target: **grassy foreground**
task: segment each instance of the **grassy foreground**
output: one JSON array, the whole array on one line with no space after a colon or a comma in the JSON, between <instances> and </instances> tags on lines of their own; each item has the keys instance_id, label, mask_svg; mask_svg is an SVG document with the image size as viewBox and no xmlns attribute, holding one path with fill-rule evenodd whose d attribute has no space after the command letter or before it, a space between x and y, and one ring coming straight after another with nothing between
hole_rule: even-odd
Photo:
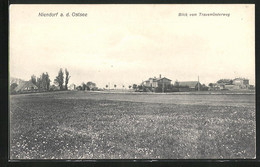
<instances>
[{"instance_id":1,"label":"grassy foreground","mask_svg":"<svg viewBox=\"0 0 260 167\"><path fill-rule=\"evenodd\" d=\"M52 93L17 95L10 96L10 159L131 159L193 159L198 158L202 159L209 158L226 159L239 158L255 158L255 95L173 95L153 94L149 95L137 94L113 94L82 92L56 92Z\"/></svg>"}]
</instances>

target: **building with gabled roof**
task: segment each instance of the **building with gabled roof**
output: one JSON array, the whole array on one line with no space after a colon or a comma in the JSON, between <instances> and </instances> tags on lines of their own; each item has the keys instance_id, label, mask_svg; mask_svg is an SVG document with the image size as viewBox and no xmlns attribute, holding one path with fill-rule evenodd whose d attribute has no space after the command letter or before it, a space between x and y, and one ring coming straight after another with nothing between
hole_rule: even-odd
<instances>
[{"instance_id":1,"label":"building with gabled roof","mask_svg":"<svg viewBox=\"0 0 260 167\"><path fill-rule=\"evenodd\" d=\"M35 85L30 81L26 81L22 82L13 90L18 93L30 92L34 92L38 90L38 87Z\"/></svg>"},{"instance_id":2,"label":"building with gabled roof","mask_svg":"<svg viewBox=\"0 0 260 167\"><path fill-rule=\"evenodd\" d=\"M245 78L236 78L232 80L229 81L231 82L218 82L221 81L227 80L227 81L230 79L222 79L218 81L217 80L217 84L216 82L217 86L221 89L219 90L235 90L244 89L248 89L250 85L249 84L249 80Z\"/></svg>"},{"instance_id":3,"label":"building with gabled roof","mask_svg":"<svg viewBox=\"0 0 260 167\"><path fill-rule=\"evenodd\" d=\"M179 91L196 91L200 90L200 89L202 86L200 82L198 81L176 81L174 85L174 86L179 88Z\"/></svg>"},{"instance_id":4,"label":"building with gabled roof","mask_svg":"<svg viewBox=\"0 0 260 167\"><path fill-rule=\"evenodd\" d=\"M154 77L155 78L150 78L147 80L142 82L142 85L148 87L154 88L161 87L166 87L170 85L171 85L171 80L165 77L161 77L161 76L160 74L158 78Z\"/></svg>"},{"instance_id":5,"label":"building with gabled roof","mask_svg":"<svg viewBox=\"0 0 260 167\"><path fill-rule=\"evenodd\" d=\"M243 78L234 78L236 79L232 80L232 84L238 86L239 88L240 89L244 89L249 88L249 79Z\"/></svg>"}]
</instances>

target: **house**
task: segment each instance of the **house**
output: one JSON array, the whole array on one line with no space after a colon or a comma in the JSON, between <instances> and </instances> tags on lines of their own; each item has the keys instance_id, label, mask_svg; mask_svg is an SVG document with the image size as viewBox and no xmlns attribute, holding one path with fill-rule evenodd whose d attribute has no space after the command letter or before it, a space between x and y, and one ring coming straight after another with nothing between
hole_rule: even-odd
<instances>
[{"instance_id":1,"label":"house","mask_svg":"<svg viewBox=\"0 0 260 167\"><path fill-rule=\"evenodd\" d=\"M154 88L158 88L158 87L162 88L167 87L171 85L171 80L165 77L161 77L161 76L160 74L158 78L154 77L155 78L150 78L147 80L143 82L142 81L142 86Z\"/></svg>"},{"instance_id":2,"label":"house","mask_svg":"<svg viewBox=\"0 0 260 167\"><path fill-rule=\"evenodd\" d=\"M76 85L75 84L71 84L68 88L68 90L76 90Z\"/></svg>"},{"instance_id":3,"label":"house","mask_svg":"<svg viewBox=\"0 0 260 167\"><path fill-rule=\"evenodd\" d=\"M191 91L196 91L200 90L202 86L200 82L196 81L184 81L182 82L176 81L174 85L176 87L178 87L180 92Z\"/></svg>"},{"instance_id":4,"label":"house","mask_svg":"<svg viewBox=\"0 0 260 167\"><path fill-rule=\"evenodd\" d=\"M220 86L216 83L210 83L209 85L209 89L207 90L211 91L215 91L220 90Z\"/></svg>"},{"instance_id":5,"label":"house","mask_svg":"<svg viewBox=\"0 0 260 167\"><path fill-rule=\"evenodd\" d=\"M224 85L224 89L231 90L235 89L234 88L234 85L228 84L230 85Z\"/></svg>"},{"instance_id":6,"label":"house","mask_svg":"<svg viewBox=\"0 0 260 167\"><path fill-rule=\"evenodd\" d=\"M249 81L248 79L242 78L234 78L236 79L231 80L233 79L221 79L216 82L218 83L211 83L210 89L208 90L233 90L248 89L250 88ZM219 89L216 89L217 88Z\"/></svg>"},{"instance_id":7,"label":"house","mask_svg":"<svg viewBox=\"0 0 260 167\"><path fill-rule=\"evenodd\" d=\"M249 80L244 78L235 78L232 82L232 84L237 86L241 89L244 89L249 88Z\"/></svg>"},{"instance_id":8,"label":"house","mask_svg":"<svg viewBox=\"0 0 260 167\"><path fill-rule=\"evenodd\" d=\"M218 86L220 89L221 90L227 89L225 87L226 83L218 83Z\"/></svg>"},{"instance_id":9,"label":"house","mask_svg":"<svg viewBox=\"0 0 260 167\"><path fill-rule=\"evenodd\" d=\"M235 79L228 81L228 79L222 79L222 81L226 80L227 81L229 82L220 82L218 80L217 84L221 91L222 90L232 90L247 89L250 87L249 82L249 80L244 78L235 78Z\"/></svg>"},{"instance_id":10,"label":"house","mask_svg":"<svg viewBox=\"0 0 260 167\"><path fill-rule=\"evenodd\" d=\"M229 84L230 85L225 85L225 89L228 90L234 90L239 89L241 88L237 85Z\"/></svg>"},{"instance_id":11,"label":"house","mask_svg":"<svg viewBox=\"0 0 260 167\"><path fill-rule=\"evenodd\" d=\"M36 92L38 89L39 88L30 81L25 81L23 82L22 82L13 90L18 93L32 92Z\"/></svg>"},{"instance_id":12,"label":"house","mask_svg":"<svg viewBox=\"0 0 260 167\"><path fill-rule=\"evenodd\" d=\"M61 89L59 87L55 85L51 85L50 87L50 91L57 91Z\"/></svg>"}]
</instances>

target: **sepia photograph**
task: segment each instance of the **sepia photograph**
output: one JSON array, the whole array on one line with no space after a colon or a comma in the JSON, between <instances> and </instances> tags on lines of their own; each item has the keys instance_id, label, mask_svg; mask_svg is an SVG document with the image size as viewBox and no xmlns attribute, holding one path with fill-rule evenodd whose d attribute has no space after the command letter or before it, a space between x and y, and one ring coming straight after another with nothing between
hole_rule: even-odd
<instances>
[{"instance_id":1,"label":"sepia photograph","mask_svg":"<svg viewBox=\"0 0 260 167\"><path fill-rule=\"evenodd\" d=\"M255 5L251 4L110 4L52 5L12 4L9 9L9 160L87 160L118 159L122 160L149 159L161 160L190 159L256 159L256 153L255 50Z\"/></svg>"}]
</instances>

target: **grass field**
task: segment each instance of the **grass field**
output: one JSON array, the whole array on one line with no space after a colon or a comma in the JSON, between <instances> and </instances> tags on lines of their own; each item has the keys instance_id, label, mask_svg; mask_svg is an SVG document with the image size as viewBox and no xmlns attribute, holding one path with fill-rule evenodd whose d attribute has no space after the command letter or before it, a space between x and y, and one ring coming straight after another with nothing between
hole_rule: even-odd
<instances>
[{"instance_id":1,"label":"grass field","mask_svg":"<svg viewBox=\"0 0 260 167\"><path fill-rule=\"evenodd\" d=\"M61 92L15 95L10 96L10 159L131 159L204 159L208 158L223 159L232 159L255 158L255 94L226 95L222 94L216 95L192 95L186 94L182 95L166 94L137 94L81 92Z\"/></svg>"}]
</instances>

